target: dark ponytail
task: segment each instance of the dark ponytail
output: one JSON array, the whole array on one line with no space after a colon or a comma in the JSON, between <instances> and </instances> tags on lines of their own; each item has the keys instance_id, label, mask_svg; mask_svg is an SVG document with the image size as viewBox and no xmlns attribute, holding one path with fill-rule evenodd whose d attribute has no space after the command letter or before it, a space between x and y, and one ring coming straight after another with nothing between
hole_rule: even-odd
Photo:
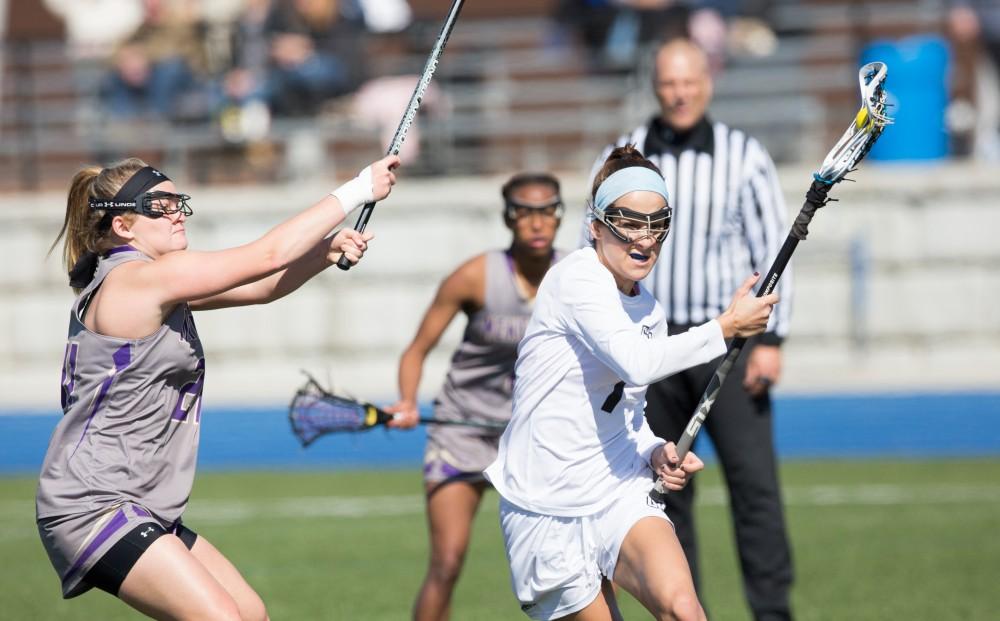
<instances>
[{"instance_id":1,"label":"dark ponytail","mask_svg":"<svg viewBox=\"0 0 1000 621\"><path fill-rule=\"evenodd\" d=\"M594 179L591 194L591 200L595 199L598 187L609 177L616 172L625 168L640 166L662 174L658 167L644 157L634 144L627 144L623 146L614 148L604 162Z\"/></svg>"}]
</instances>

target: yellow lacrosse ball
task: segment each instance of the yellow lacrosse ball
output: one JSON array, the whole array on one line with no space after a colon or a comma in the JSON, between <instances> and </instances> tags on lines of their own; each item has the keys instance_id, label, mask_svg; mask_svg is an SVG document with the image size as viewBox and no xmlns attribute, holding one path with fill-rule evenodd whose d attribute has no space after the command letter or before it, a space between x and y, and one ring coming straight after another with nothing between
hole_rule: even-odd
<instances>
[{"instance_id":1,"label":"yellow lacrosse ball","mask_svg":"<svg viewBox=\"0 0 1000 621\"><path fill-rule=\"evenodd\" d=\"M857 114L855 119L855 123L856 129L860 130L867 124L868 118L867 107L862 106Z\"/></svg>"},{"instance_id":2,"label":"yellow lacrosse ball","mask_svg":"<svg viewBox=\"0 0 1000 621\"><path fill-rule=\"evenodd\" d=\"M378 418L378 414L377 410L374 406L368 405L365 409L365 426L368 427L374 426L377 422Z\"/></svg>"}]
</instances>

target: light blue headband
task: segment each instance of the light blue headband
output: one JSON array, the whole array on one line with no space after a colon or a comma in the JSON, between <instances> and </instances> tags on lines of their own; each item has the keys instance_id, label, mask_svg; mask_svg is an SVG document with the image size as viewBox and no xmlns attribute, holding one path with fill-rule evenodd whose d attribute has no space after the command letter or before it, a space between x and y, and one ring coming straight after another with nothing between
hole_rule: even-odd
<instances>
[{"instance_id":1,"label":"light blue headband","mask_svg":"<svg viewBox=\"0 0 1000 621\"><path fill-rule=\"evenodd\" d=\"M661 195L668 204L669 202L668 192L663 177L654 170L639 166L632 166L617 171L604 180L598 188L594 201L594 211L602 217L607 209L618 199L628 193L635 191L650 191Z\"/></svg>"}]
</instances>

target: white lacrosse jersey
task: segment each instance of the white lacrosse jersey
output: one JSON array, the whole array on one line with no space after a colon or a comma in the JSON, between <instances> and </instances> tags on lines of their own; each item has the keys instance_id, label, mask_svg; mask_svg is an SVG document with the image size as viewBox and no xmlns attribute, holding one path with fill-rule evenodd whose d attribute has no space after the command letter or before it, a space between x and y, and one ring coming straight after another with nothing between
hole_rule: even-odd
<instances>
[{"instance_id":1,"label":"white lacrosse jersey","mask_svg":"<svg viewBox=\"0 0 1000 621\"><path fill-rule=\"evenodd\" d=\"M640 285L636 295L626 296L618 290L611 272L601 264L592 246L575 251L549 270L538 289L534 310L517 353L512 419L500 440L498 456L484 473L500 494L510 502L526 510L558 516L575 517L593 514L615 500L619 492L640 477L654 483L649 461L652 451L665 441L654 436L644 418L645 395L648 384L726 353L720 324L715 320L669 338L664 312L652 295Z\"/></svg>"}]
</instances>

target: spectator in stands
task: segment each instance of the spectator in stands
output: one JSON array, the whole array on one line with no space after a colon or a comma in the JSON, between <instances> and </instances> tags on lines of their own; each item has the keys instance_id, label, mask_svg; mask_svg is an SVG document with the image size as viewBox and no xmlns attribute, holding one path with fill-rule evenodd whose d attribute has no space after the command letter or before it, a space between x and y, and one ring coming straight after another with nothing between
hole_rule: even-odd
<instances>
[{"instance_id":1,"label":"spectator in stands","mask_svg":"<svg viewBox=\"0 0 1000 621\"><path fill-rule=\"evenodd\" d=\"M233 143L252 142L264 138L270 127L270 103L266 89L268 74L270 51L265 29L273 4L273 0L245 0L243 10L237 19L231 24L229 40L229 66L218 81L215 102L224 137Z\"/></svg>"},{"instance_id":2,"label":"spectator in stands","mask_svg":"<svg viewBox=\"0 0 1000 621\"><path fill-rule=\"evenodd\" d=\"M358 0L368 31L375 33L389 33L400 32L406 29L412 21L412 10L406 0Z\"/></svg>"},{"instance_id":3,"label":"spectator in stands","mask_svg":"<svg viewBox=\"0 0 1000 621\"><path fill-rule=\"evenodd\" d=\"M276 0L265 24L265 32L270 42L270 65L265 91L272 110L276 115L295 116L314 113L327 99L353 92L363 79L364 53L362 48L364 27L363 17L358 6L346 0Z\"/></svg>"},{"instance_id":4,"label":"spectator in stands","mask_svg":"<svg viewBox=\"0 0 1000 621\"><path fill-rule=\"evenodd\" d=\"M769 56L776 51L778 43L777 36L770 23L773 0L728 0L727 4L733 5L731 12L723 11L723 16L727 22L727 50L729 55L739 57L743 56L758 57ZM726 0L718 0L720 4Z\"/></svg>"},{"instance_id":5,"label":"spectator in stands","mask_svg":"<svg viewBox=\"0 0 1000 621\"><path fill-rule=\"evenodd\" d=\"M708 56L713 73L718 73L723 68L728 48L738 55L769 55L776 48L776 38L764 19L772 0L562 0L557 14L559 18L575 26L584 45L598 54L601 63L609 63L613 66L631 66L637 58L641 48L653 43L682 36L688 37L698 43ZM730 40L730 25L734 36Z\"/></svg>"},{"instance_id":6,"label":"spectator in stands","mask_svg":"<svg viewBox=\"0 0 1000 621\"><path fill-rule=\"evenodd\" d=\"M554 17L555 22L564 26L572 31L578 41L589 53L593 54L602 48L610 23L614 16L614 7L606 0L560 0L556 6Z\"/></svg>"},{"instance_id":7,"label":"spectator in stands","mask_svg":"<svg viewBox=\"0 0 1000 621\"><path fill-rule=\"evenodd\" d=\"M180 119L204 118L208 113L205 85L207 62L199 20L192 8L182 3L163 0L145 0L145 20L138 30L119 47L112 58L111 69L100 85L99 95L106 112L115 120L143 118Z\"/></svg>"},{"instance_id":8,"label":"spectator in stands","mask_svg":"<svg viewBox=\"0 0 1000 621\"><path fill-rule=\"evenodd\" d=\"M98 101L99 86L108 74L109 62L116 50L137 31L144 21L145 13L143 0L43 0L44 4L52 14L61 19L65 29L67 58L72 62L73 80L72 86L78 108L74 112L80 119L95 120L99 117L101 106Z\"/></svg>"},{"instance_id":9,"label":"spectator in stands","mask_svg":"<svg viewBox=\"0 0 1000 621\"><path fill-rule=\"evenodd\" d=\"M635 60L640 46L654 40L686 34L690 10L688 0L562 0L557 11L557 18L574 26L583 45L591 52L593 62L598 65L631 66Z\"/></svg>"},{"instance_id":10,"label":"spectator in stands","mask_svg":"<svg viewBox=\"0 0 1000 621\"><path fill-rule=\"evenodd\" d=\"M976 51L972 74L975 115L972 150L974 157L988 161L1000 161L1000 3L995 0L953 0L948 15L948 26L953 41L960 47L973 47Z\"/></svg>"},{"instance_id":11,"label":"spectator in stands","mask_svg":"<svg viewBox=\"0 0 1000 621\"><path fill-rule=\"evenodd\" d=\"M383 73L365 81L353 95L349 109L353 120L360 125L378 131L380 144L388 146L394 135L406 106L421 76L400 62L392 66L400 69L403 73ZM421 57L427 53L429 43L407 31L410 15L408 4L403 0L363 0L362 0L361 3L370 34L368 50L373 57L392 58ZM430 82L424 94L419 112L408 132L399 154L404 165L415 163L419 158L423 170L436 168L433 152L421 152L421 125L423 120L446 113L450 101L434 80Z\"/></svg>"},{"instance_id":12,"label":"spectator in stands","mask_svg":"<svg viewBox=\"0 0 1000 621\"><path fill-rule=\"evenodd\" d=\"M142 25L144 18L143 0L43 0L44 5L54 14L62 18L66 31L68 55L75 61L97 60L104 63L112 55L117 47L127 39Z\"/></svg>"}]
</instances>

